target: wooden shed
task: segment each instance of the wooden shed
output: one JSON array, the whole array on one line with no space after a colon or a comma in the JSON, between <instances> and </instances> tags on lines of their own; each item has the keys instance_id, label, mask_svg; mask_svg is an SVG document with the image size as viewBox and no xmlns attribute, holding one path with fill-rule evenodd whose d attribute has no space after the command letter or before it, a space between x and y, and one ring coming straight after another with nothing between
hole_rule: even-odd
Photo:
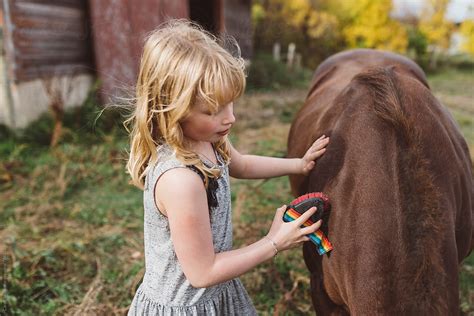
<instances>
[{"instance_id":1,"label":"wooden shed","mask_svg":"<svg viewBox=\"0 0 474 316\"><path fill-rule=\"evenodd\" d=\"M92 25L94 37L95 57L98 75L101 80L103 101L108 102L110 98L126 92L135 84L141 52L145 35L162 23L172 18L186 18L197 22L210 31L216 34L225 33L234 36L242 47L243 57L250 58L251 52L250 0L143 0L137 1L127 0L119 0L112 3L105 1L90 1Z\"/></svg>"},{"instance_id":2,"label":"wooden shed","mask_svg":"<svg viewBox=\"0 0 474 316\"><path fill-rule=\"evenodd\" d=\"M94 73L89 24L87 14L87 2L75 0L2 0L2 56L0 63L2 81L0 96L0 122L12 127L23 127L48 109L52 94L59 94L66 105L81 104L84 100L93 82Z\"/></svg>"},{"instance_id":3,"label":"wooden shed","mask_svg":"<svg viewBox=\"0 0 474 316\"><path fill-rule=\"evenodd\" d=\"M60 94L66 106L70 107L82 104L95 80L99 80L102 99L105 103L129 90L135 83L142 46L145 35L162 23L173 18L184 18L194 20L216 34L226 33L236 38L240 45L244 58L250 58L252 53L251 43L250 0L88 0L0 0L2 14L0 19L2 52L0 67L2 74L0 97L0 123L16 128L25 126L49 108L51 101L51 89Z\"/></svg>"}]
</instances>

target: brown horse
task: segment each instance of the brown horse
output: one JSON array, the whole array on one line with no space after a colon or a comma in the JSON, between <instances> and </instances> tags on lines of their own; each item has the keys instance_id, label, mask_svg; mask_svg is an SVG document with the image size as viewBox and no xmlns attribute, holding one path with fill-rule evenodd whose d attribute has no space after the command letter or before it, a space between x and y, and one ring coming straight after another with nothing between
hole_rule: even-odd
<instances>
[{"instance_id":1,"label":"brown horse","mask_svg":"<svg viewBox=\"0 0 474 316\"><path fill-rule=\"evenodd\" d=\"M472 164L467 145L450 113L432 94L423 71L411 60L393 53L368 50L353 50L334 55L322 63L315 72L305 104L298 113L291 127L288 143L288 157L300 157L321 133L331 137L325 155L318 160L316 168L306 177L298 176L290 177L294 195L321 190L329 196L333 207L323 227L335 249L328 255L319 256L314 246L308 242L303 247L304 258L311 275L311 287L313 304L318 315L459 315L458 266L473 248L473 213L474 197Z\"/></svg>"}]
</instances>

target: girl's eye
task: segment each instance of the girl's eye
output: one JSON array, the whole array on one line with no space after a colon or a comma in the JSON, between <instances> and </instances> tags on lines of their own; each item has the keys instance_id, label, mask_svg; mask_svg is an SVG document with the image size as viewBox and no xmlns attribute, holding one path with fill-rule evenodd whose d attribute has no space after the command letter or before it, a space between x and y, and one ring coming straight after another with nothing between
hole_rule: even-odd
<instances>
[{"instance_id":1,"label":"girl's eye","mask_svg":"<svg viewBox=\"0 0 474 316\"><path fill-rule=\"evenodd\" d=\"M220 107L215 111L206 110L202 112L205 113L203 114L210 116L214 116L220 113L223 109L224 108Z\"/></svg>"}]
</instances>

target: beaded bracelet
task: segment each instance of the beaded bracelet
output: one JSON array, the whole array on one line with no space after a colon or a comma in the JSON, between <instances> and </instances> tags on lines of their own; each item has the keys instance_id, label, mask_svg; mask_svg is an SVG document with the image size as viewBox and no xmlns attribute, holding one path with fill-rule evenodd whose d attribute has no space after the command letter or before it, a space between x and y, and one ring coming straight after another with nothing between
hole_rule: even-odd
<instances>
[{"instance_id":1,"label":"beaded bracelet","mask_svg":"<svg viewBox=\"0 0 474 316\"><path fill-rule=\"evenodd\" d=\"M274 249L274 253L275 251L274 255L275 257L278 253L278 250L276 242L275 242L267 236L264 236L264 238L266 238L270 242Z\"/></svg>"}]
</instances>

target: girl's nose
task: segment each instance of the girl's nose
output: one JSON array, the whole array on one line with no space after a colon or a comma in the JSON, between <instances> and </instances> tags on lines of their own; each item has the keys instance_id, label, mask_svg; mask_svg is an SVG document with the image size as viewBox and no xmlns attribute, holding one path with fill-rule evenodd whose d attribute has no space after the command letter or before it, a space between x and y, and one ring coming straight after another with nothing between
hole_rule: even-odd
<instances>
[{"instance_id":1,"label":"girl's nose","mask_svg":"<svg viewBox=\"0 0 474 316\"><path fill-rule=\"evenodd\" d=\"M233 104L231 103L226 107L225 116L223 122L224 125L231 124L233 124L235 121L235 117L233 111Z\"/></svg>"},{"instance_id":2,"label":"girl's nose","mask_svg":"<svg viewBox=\"0 0 474 316\"><path fill-rule=\"evenodd\" d=\"M231 111L231 113L227 115L223 122L224 125L233 124L235 121L235 117L233 113Z\"/></svg>"}]
</instances>

